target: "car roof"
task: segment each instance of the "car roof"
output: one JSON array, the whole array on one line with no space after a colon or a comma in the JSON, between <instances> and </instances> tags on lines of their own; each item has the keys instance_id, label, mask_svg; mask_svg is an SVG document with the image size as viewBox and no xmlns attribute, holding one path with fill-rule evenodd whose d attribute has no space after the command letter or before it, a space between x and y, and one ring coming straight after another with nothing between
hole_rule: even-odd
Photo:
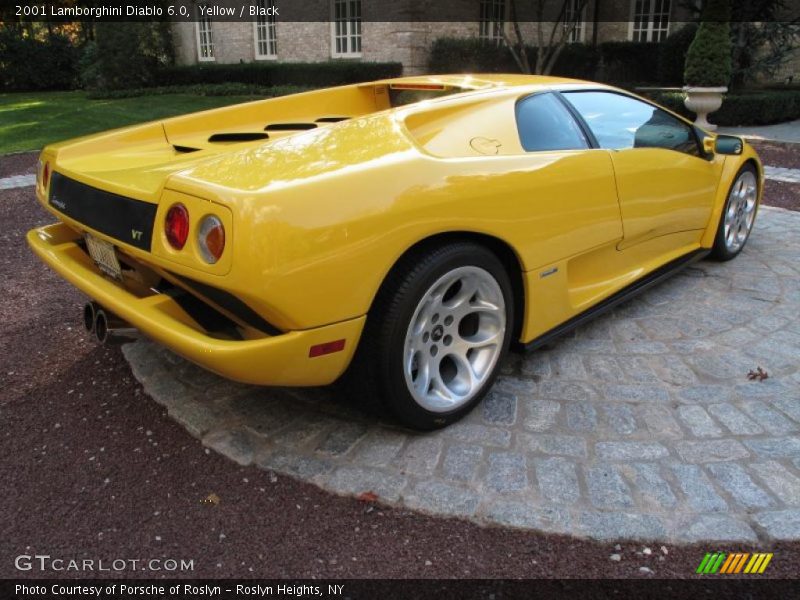
<instances>
[{"instance_id":1,"label":"car roof","mask_svg":"<svg viewBox=\"0 0 800 600\"><path fill-rule=\"evenodd\" d=\"M360 84L364 86L385 85L443 85L468 89L477 89L495 87L509 87L539 85L544 86L550 86L570 84L590 84L591 82L580 80L553 76L514 74L481 73L479 74L451 74L414 76L386 79Z\"/></svg>"}]
</instances>

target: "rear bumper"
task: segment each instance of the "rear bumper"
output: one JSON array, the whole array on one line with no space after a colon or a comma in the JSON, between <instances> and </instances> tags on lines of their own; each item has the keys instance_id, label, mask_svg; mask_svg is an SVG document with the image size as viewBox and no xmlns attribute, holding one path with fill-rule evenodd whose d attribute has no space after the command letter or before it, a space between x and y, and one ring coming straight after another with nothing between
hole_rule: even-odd
<instances>
[{"instance_id":1,"label":"rear bumper","mask_svg":"<svg viewBox=\"0 0 800 600\"><path fill-rule=\"evenodd\" d=\"M222 376L241 382L262 385L303 386L331 384L343 373L352 358L365 320L364 316L322 327L247 340L226 340L215 338L179 315L180 310L169 296L161 294L139 297L102 275L76 242L76 233L64 224L60 223L29 231L27 240L32 249L46 264L87 295L149 337L189 360ZM311 358L308 353L311 346L341 339L346 340L342 351Z\"/></svg>"}]
</instances>

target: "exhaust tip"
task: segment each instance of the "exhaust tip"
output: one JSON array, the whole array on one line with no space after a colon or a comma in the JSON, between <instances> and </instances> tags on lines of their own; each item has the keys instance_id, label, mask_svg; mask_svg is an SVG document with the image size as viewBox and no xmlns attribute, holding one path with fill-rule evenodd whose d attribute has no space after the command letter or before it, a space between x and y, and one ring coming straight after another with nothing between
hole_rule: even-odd
<instances>
[{"instance_id":1,"label":"exhaust tip","mask_svg":"<svg viewBox=\"0 0 800 600\"><path fill-rule=\"evenodd\" d=\"M85 328L87 332L93 333L95 329L95 321L97 309L95 304L93 302L89 302L84 305L83 312L83 323Z\"/></svg>"},{"instance_id":2,"label":"exhaust tip","mask_svg":"<svg viewBox=\"0 0 800 600\"><path fill-rule=\"evenodd\" d=\"M108 339L108 319L106 313L101 309L96 312L94 320L94 331L96 338L101 344L105 344Z\"/></svg>"}]
</instances>

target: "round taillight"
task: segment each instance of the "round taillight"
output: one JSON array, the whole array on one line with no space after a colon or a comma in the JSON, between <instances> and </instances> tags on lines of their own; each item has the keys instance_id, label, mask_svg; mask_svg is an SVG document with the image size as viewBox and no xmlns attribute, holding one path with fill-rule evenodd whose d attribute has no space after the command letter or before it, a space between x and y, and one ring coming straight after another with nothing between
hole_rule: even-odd
<instances>
[{"instance_id":1,"label":"round taillight","mask_svg":"<svg viewBox=\"0 0 800 600\"><path fill-rule=\"evenodd\" d=\"M49 162L45 162L42 172L42 177L41 181L43 190L47 190L49 182L50 174L50 167Z\"/></svg>"},{"instance_id":2,"label":"round taillight","mask_svg":"<svg viewBox=\"0 0 800 600\"><path fill-rule=\"evenodd\" d=\"M225 232L223 224L219 218L213 215L208 215L202 219L198 231L198 245L202 258L210 264L216 263L220 258L224 250L225 244Z\"/></svg>"},{"instance_id":3,"label":"round taillight","mask_svg":"<svg viewBox=\"0 0 800 600\"><path fill-rule=\"evenodd\" d=\"M188 238L189 232L189 215L187 209L181 204L174 204L168 210L165 221L165 231L167 239L170 245L177 250L181 250L184 246Z\"/></svg>"}]
</instances>

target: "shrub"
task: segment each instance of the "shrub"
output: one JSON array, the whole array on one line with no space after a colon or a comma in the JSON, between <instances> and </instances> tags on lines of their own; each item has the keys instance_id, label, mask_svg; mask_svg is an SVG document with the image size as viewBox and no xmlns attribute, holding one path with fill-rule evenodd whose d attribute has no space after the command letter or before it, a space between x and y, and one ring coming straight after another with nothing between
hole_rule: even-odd
<instances>
[{"instance_id":1,"label":"shrub","mask_svg":"<svg viewBox=\"0 0 800 600\"><path fill-rule=\"evenodd\" d=\"M690 23L670 35L660 46L658 57L658 81L660 85L669 86L682 86L684 77L684 68L688 49L695 37L698 28L697 24Z\"/></svg>"},{"instance_id":2,"label":"shrub","mask_svg":"<svg viewBox=\"0 0 800 600\"><path fill-rule=\"evenodd\" d=\"M329 61L317 63L270 63L202 64L161 68L155 75L153 83L159 86L205 84L240 83L264 87L280 85L301 85L319 87L342 85L398 76L402 74L402 63L378 63L343 61Z\"/></svg>"},{"instance_id":3,"label":"shrub","mask_svg":"<svg viewBox=\"0 0 800 600\"><path fill-rule=\"evenodd\" d=\"M637 42L616 41L600 43L598 47L602 58L602 65L597 77L600 80L621 85L625 84L629 85L643 83L658 83L659 45L646 42Z\"/></svg>"},{"instance_id":4,"label":"shrub","mask_svg":"<svg viewBox=\"0 0 800 600\"><path fill-rule=\"evenodd\" d=\"M286 85L266 87L252 84L230 82L221 84L204 84L164 86L144 88L135 88L119 90L98 90L90 92L86 95L91 99L114 99L172 94L187 94L199 96L242 96L275 97L308 91L310 88L302 86Z\"/></svg>"},{"instance_id":5,"label":"shrub","mask_svg":"<svg viewBox=\"0 0 800 600\"><path fill-rule=\"evenodd\" d=\"M687 52L684 75L684 81L687 86L708 87L728 86L731 78L732 68L731 56L732 50L730 35L730 9L729 0L708 0L703 13L703 19L694 38Z\"/></svg>"},{"instance_id":6,"label":"shrub","mask_svg":"<svg viewBox=\"0 0 800 600\"><path fill-rule=\"evenodd\" d=\"M723 126L754 125L764 125L794 120L800 118L800 91L792 90L785 91L764 91L733 93L726 94L722 107L711 116L712 120L717 124ZM693 119L694 115L686 109L683 102L684 94L680 92L654 92L648 95L656 102L688 118Z\"/></svg>"},{"instance_id":7,"label":"shrub","mask_svg":"<svg viewBox=\"0 0 800 600\"><path fill-rule=\"evenodd\" d=\"M77 78L77 65L80 52L67 37L59 35L51 35L42 40L31 37L22 37L20 33L6 28L0 30L0 88L7 91L64 90L73 88Z\"/></svg>"},{"instance_id":8,"label":"shrub","mask_svg":"<svg viewBox=\"0 0 800 600\"><path fill-rule=\"evenodd\" d=\"M173 63L173 53L169 23L151 22L100 22L95 26L96 45L88 46L81 60L81 80L86 87L110 90L143 87L152 85L159 67Z\"/></svg>"}]
</instances>

